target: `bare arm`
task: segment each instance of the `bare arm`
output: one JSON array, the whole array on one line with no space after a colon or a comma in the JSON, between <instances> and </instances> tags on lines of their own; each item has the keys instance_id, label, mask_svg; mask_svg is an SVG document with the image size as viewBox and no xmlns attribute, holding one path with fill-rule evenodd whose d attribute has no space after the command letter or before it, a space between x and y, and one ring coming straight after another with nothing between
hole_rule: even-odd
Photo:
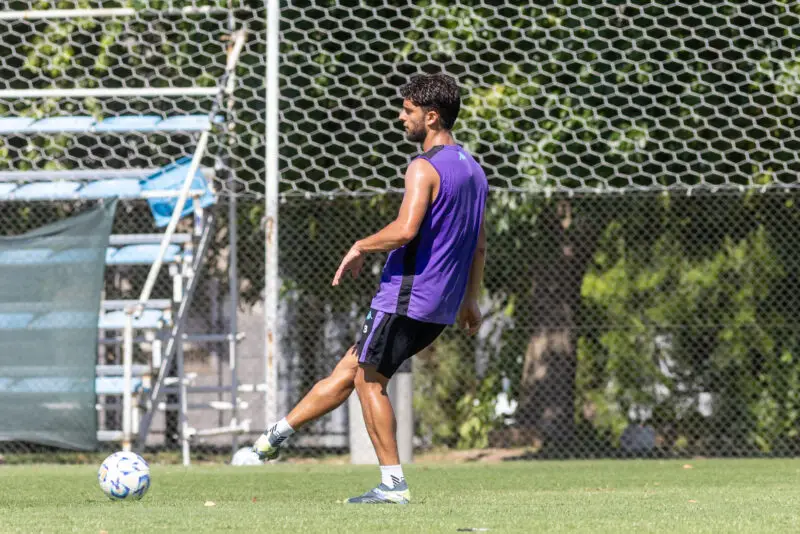
<instances>
[{"instance_id":1,"label":"bare arm","mask_svg":"<svg viewBox=\"0 0 800 534\"><path fill-rule=\"evenodd\" d=\"M409 166L405 178L405 194L397 218L377 233L357 242L354 246L365 253L384 252L396 249L410 242L417 234L431 202L432 193L438 179L437 173L430 163L422 159L417 159Z\"/></svg>"},{"instance_id":2,"label":"bare arm","mask_svg":"<svg viewBox=\"0 0 800 534\"><path fill-rule=\"evenodd\" d=\"M485 225L482 223L477 244L474 254L468 279L467 290L465 300L473 300L477 301L480 295L480 290L482 286L487 246L487 242L485 229Z\"/></svg>"},{"instance_id":3,"label":"bare arm","mask_svg":"<svg viewBox=\"0 0 800 534\"><path fill-rule=\"evenodd\" d=\"M478 331L482 319L478 301L483 280L487 243L485 228L485 223L482 223L470 269L465 296L458 314L458 324L463 328L469 331L470 335L474 335Z\"/></svg>"},{"instance_id":4,"label":"bare arm","mask_svg":"<svg viewBox=\"0 0 800 534\"><path fill-rule=\"evenodd\" d=\"M408 243L415 238L431 203L434 193L438 188L438 174L431 164L423 159L416 159L409 167L405 176L405 194L397 218L377 233L359 241L354 244L343 260L333 280L333 286L338 285L343 274L349 270L355 279L363 265L365 254L375 252L383 252L396 249Z\"/></svg>"}]
</instances>

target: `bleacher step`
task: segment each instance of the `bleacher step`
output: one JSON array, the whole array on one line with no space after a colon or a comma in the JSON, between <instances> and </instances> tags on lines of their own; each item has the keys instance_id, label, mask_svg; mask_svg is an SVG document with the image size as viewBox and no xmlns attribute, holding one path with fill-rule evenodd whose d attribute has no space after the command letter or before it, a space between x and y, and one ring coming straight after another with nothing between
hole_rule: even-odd
<instances>
[{"instance_id":1,"label":"bleacher step","mask_svg":"<svg viewBox=\"0 0 800 534\"><path fill-rule=\"evenodd\" d=\"M112 234L109 238L109 246L116 246L139 245L146 244L159 244L162 242L164 235L156 233L146 233L144 234ZM183 244L191 242L192 238L191 234L173 234L169 240L171 244Z\"/></svg>"},{"instance_id":2,"label":"bleacher step","mask_svg":"<svg viewBox=\"0 0 800 534\"><path fill-rule=\"evenodd\" d=\"M99 121L89 115L49 117L39 119L28 117L0 117L0 134L7 135L61 133L133 133L178 132L201 132L209 130L212 125L208 114L195 114L164 117L153 115L129 115L110 117ZM218 123L222 122L222 117L216 115L213 122Z\"/></svg>"},{"instance_id":3,"label":"bleacher step","mask_svg":"<svg viewBox=\"0 0 800 534\"><path fill-rule=\"evenodd\" d=\"M102 308L105 310L123 310L136 307L138 304L138 300L118 300L112 299L102 301ZM170 299L151 299L144 302L144 308L149 309L163 309L165 310L171 308L172 302Z\"/></svg>"},{"instance_id":4,"label":"bleacher step","mask_svg":"<svg viewBox=\"0 0 800 534\"><path fill-rule=\"evenodd\" d=\"M31 249L6 250L0 253L0 265L21 267L36 265L64 265L94 262L97 258L97 249L87 248L72 248L59 251L47 248ZM122 246L111 246L106 249L105 260L106 265L148 265L154 263L160 252L160 243L129 244ZM172 243L168 246L162 261L166 263L174 263L181 260L182 252L181 245Z\"/></svg>"}]
</instances>

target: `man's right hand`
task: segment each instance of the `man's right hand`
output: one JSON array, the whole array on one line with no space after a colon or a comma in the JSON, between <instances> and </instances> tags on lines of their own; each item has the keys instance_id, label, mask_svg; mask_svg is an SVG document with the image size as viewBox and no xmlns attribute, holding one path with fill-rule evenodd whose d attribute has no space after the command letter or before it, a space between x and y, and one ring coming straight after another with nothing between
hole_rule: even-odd
<instances>
[{"instance_id":1,"label":"man's right hand","mask_svg":"<svg viewBox=\"0 0 800 534\"><path fill-rule=\"evenodd\" d=\"M365 255L356 242L351 248L343 259L336 273L332 282L332 286L338 286L345 272L350 271L351 275L353 279L357 278L365 262Z\"/></svg>"},{"instance_id":2,"label":"man's right hand","mask_svg":"<svg viewBox=\"0 0 800 534\"><path fill-rule=\"evenodd\" d=\"M460 327L468 331L469 335L475 335L478 331L481 324L482 318L480 309L476 300L465 300L462 304L457 317L457 322Z\"/></svg>"}]
</instances>

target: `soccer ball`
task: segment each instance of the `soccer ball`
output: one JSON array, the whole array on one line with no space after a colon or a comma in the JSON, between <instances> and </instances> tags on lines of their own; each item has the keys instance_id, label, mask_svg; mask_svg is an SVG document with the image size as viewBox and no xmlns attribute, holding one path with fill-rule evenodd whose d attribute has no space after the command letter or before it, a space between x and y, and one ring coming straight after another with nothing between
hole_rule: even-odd
<instances>
[{"instance_id":1,"label":"soccer ball","mask_svg":"<svg viewBox=\"0 0 800 534\"><path fill-rule=\"evenodd\" d=\"M258 455L249 447L242 447L233 455L231 463L234 466L263 465L263 461L259 459Z\"/></svg>"},{"instance_id":2,"label":"soccer ball","mask_svg":"<svg viewBox=\"0 0 800 534\"><path fill-rule=\"evenodd\" d=\"M145 495L151 484L149 467L146 461L140 456L132 452L119 451L112 454L105 459L98 470L98 482L103 492L112 500L139 500Z\"/></svg>"}]
</instances>

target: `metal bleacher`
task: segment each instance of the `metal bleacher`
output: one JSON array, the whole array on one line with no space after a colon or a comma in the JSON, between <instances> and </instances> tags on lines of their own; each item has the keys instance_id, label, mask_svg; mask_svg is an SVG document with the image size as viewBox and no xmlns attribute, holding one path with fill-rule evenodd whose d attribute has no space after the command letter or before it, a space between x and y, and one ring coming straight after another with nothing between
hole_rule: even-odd
<instances>
[{"instance_id":1,"label":"metal bleacher","mask_svg":"<svg viewBox=\"0 0 800 534\"><path fill-rule=\"evenodd\" d=\"M148 202L156 227L165 229L163 233L112 234L105 257L106 272L136 266L150 267L138 300L103 300L98 323L100 347L111 346L123 347L121 361L110 363L98 356L95 384L98 415L121 412L121 428L100 428L98 440L120 442L124 449L144 448L156 413L171 409L179 414L179 431L185 464L189 464L189 449L192 438L204 435L234 434L249 431L249 421L237 421L237 380L232 387L219 387L218 392L231 394L231 401L206 403L207 408L230 412L230 423L223 427L199 431L188 426L188 397L194 376L183 372L183 343L192 337L185 332L186 321L214 227L216 196L212 186L216 171L223 167L218 159L214 169L202 167L211 136L224 129L224 118L220 113L223 96L231 96L236 65L246 36L242 30L232 34L225 75L213 93L205 92L213 101L209 114L168 115L122 115L100 118L82 115L59 116L40 118L0 117L0 136L30 136L53 135L99 136L135 134L144 138L152 134L191 136L196 140L193 153L161 168L101 168L64 170L0 171L0 201L50 202L55 201L98 201L114 197L124 201ZM0 253L0 265L79 261L82 249L59 251L31 249ZM36 314L23 312L0 315L0 328L36 328L59 312ZM173 284L169 295L154 295L156 277L166 269ZM236 342L240 339L234 327L227 333L195 337L203 340ZM107 91L110 98L125 98L125 92ZM164 401L167 392L177 397L177 404ZM36 91L29 91L18 98L37 98ZM55 382L46 384L47 388L68 387ZM180 220L190 220L182 224L183 233L176 233Z\"/></svg>"}]
</instances>

